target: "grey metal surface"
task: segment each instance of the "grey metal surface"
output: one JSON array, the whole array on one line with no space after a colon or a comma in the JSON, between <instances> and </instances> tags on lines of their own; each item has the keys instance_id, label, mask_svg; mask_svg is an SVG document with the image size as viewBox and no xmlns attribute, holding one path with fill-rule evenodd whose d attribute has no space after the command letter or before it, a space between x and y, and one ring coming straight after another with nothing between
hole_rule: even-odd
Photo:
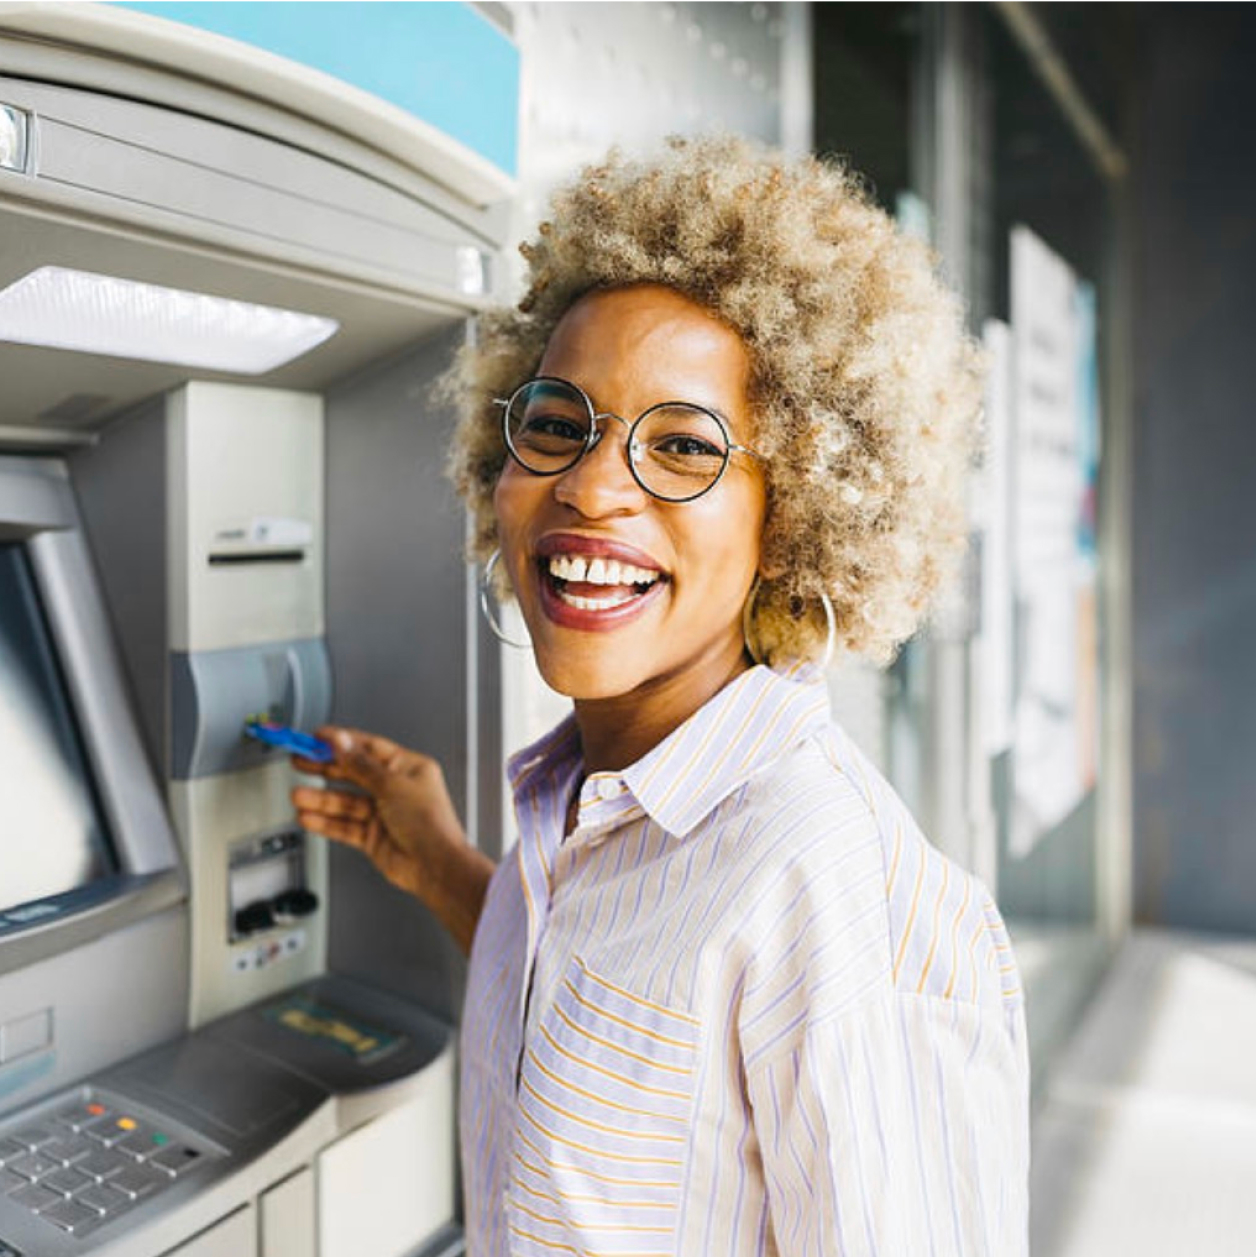
<instances>
[{"instance_id":1,"label":"grey metal surface","mask_svg":"<svg viewBox=\"0 0 1256 1257\"><path fill-rule=\"evenodd\" d=\"M469 763L467 740L469 633L463 511L444 475L451 417L435 412L429 399L430 384L463 334L461 323L451 323L447 332L423 343L414 352L351 380L327 394L327 636L336 687L333 718L338 723L369 730L436 757L443 766L455 803L465 818L470 792L478 792L481 829L491 829L498 814L496 802L499 763ZM387 884L358 853L332 846L329 967L420 1002L445 1020L453 1020L461 999L463 963L440 926L409 896ZM497 725L493 710L480 711L485 739ZM495 694L491 679L481 672L481 692Z\"/></svg>"},{"instance_id":2,"label":"grey metal surface","mask_svg":"<svg viewBox=\"0 0 1256 1257\"><path fill-rule=\"evenodd\" d=\"M0 1111L9 1111L181 1033L186 1025L188 990L188 921L185 907L181 904L124 926L115 920L102 923L109 928L90 941L68 946L0 977L0 1016L5 1020L46 1010L52 1011L53 1041L48 1049L0 1067Z\"/></svg>"},{"instance_id":3,"label":"grey metal surface","mask_svg":"<svg viewBox=\"0 0 1256 1257\"><path fill-rule=\"evenodd\" d=\"M383 162L362 145L306 123L301 146L265 135L272 114L256 102L250 125L73 87L32 81L33 68L23 67L22 77L0 77L0 97L38 114L39 165L30 175L7 174L0 209L0 287L43 265L58 265L334 317L342 326L331 342L264 377L277 387L313 391L381 356L396 352L440 324L446 308L474 309L484 298L465 289L463 249L492 251L497 218L463 203L414 172ZM56 355L45 349L0 344L0 427L57 431L97 427L122 410L184 381L186 373L177 367L88 354ZM81 63L67 51L64 71L46 47L33 58L66 84ZM18 60L0 30L0 69ZM204 378L233 378L206 371Z\"/></svg>"},{"instance_id":4,"label":"grey metal surface","mask_svg":"<svg viewBox=\"0 0 1256 1257\"><path fill-rule=\"evenodd\" d=\"M448 1044L452 1028L414 1005L376 989L337 975L327 975L260 1004L222 1018L206 1029L215 1040L234 1044L277 1061L335 1094L346 1095L378 1087L417 1074L438 1057ZM314 1009L324 1020L341 1019L352 1028L381 1041L379 1050L349 1051L325 1036L304 1035L284 1025L278 1014L295 1001Z\"/></svg>"},{"instance_id":5,"label":"grey metal surface","mask_svg":"<svg viewBox=\"0 0 1256 1257\"><path fill-rule=\"evenodd\" d=\"M0 1234L30 1257L62 1257L102 1250L146 1251L140 1236L144 1230L244 1168L314 1113L329 1098L327 1090L276 1062L205 1035L183 1037L89 1079L70 1092L62 1092L0 1125L7 1132L50 1120L71 1103L101 1102L202 1151L201 1163L161 1189L142 1196L135 1204L80 1237L67 1235L7 1198L0 1198Z\"/></svg>"},{"instance_id":6,"label":"grey metal surface","mask_svg":"<svg viewBox=\"0 0 1256 1257\"><path fill-rule=\"evenodd\" d=\"M180 780L208 776L256 766L285 754L246 738L243 725L251 716L260 715L308 732L327 719L331 704L331 673L323 639L306 639L218 651L172 652L170 662L171 778Z\"/></svg>"},{"instance_id":7,"label":"grey metal surface","mask_svg":"<svg viewBox=\"0 0 1256 1257\"><path fill-rule=\"evenodd\" d=\"M108 927L115 928L168 906L182 895L177 849L149 763L144 756L64 466L54 460L0 459L0 528L9 536L27 535L26 547L48 619L50 631L82 735L85 751L117 853L121 874L133 880L119 885L113 901L99 901L77 919L69 915L45 918L0 943L0 972L9 972L77 945Z\"/></svg>"},{"instance_id":8,"label":"grey metal surface","mask_svg":"<svg viewBox=\"0 0 1256 1257\"><path fill-rule=\"evenodd\" d=\"M102 800L126 870L139 874L157 872L177 866L176 846L153 774L142 748L105 609L67 481L58 479L65 502L65 526L38 532L28 542L28 552L84 738L87 754L101 787Z\"/></svg>"},{"instance_id":9,"label":"grey metal surface","mask_svg":"<svg viewBox=\"0 0 1256 1257\"><path fill-rule=\"evenodd\" d=\"M165 404L160 396L108 427L107 438L76 451L66 460L111 620L123 653L124 670L139 713L147 753L156 774L165 776L168 751L165 693L166 663L167 574L166 551L168 523Z\"/></svg>"},{"instance_id":10,"label":"grey metal surface","mask_svg":"<svg viewBox=\"0 0 1256 1257\"><path fill-rule=\"evenodd\" d=\"M50 1008L55 1034L48 1050L0 1069L0 1107L46 1092L49 1088L176 1032L184 1022L187 992L185 911L179 905L184 896L178 852L151 768L144 755L64 465L54 460L0 458L0 527L8 537L24 537L69 693L124 877L106 887L112 897L95 900L87 911L37 921L0 942L0 1015L6 1018ZM104 1014L119 1010L111 1022ZM137 1005L135 991L145 992Z\"/></svg>"}]
</instances>

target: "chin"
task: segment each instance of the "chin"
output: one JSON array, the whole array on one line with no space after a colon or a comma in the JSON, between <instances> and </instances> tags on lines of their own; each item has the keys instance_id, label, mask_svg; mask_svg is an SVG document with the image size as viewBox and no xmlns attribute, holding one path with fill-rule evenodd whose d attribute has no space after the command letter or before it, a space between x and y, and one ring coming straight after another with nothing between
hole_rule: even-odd
<instances>
[{"instance_id":1,"label":"chin","mask_svg":"<svg viewBox=\"0 0 1256 1257\"><path fill-rule=\"evenodd\" d=\"M557 693L576 701L588 701L613 698L626 694L637 688L644 680L643 676L624 666L622 647L617 658L612 657L614 648L598 652L603 658L573 658L573 651L535 646L535 657L538 669L546 684Z\"/></svg>"}]
</instances>

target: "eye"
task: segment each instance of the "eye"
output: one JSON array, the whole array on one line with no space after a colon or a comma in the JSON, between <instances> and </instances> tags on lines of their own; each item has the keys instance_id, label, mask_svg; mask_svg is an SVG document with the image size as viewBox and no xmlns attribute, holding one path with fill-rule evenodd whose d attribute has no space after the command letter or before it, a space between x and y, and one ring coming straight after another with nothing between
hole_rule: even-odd
<instances>
[{"instance_id":1,"label":"eye","mask_svg":"<svg viewBox=\"0 0 1256 1257\"><path fill-rule=\"evenodd\" d=\"M517 435L523 439L542 439L583 443L586 435L585 425L565 415L549 412L528 413L524 418Z\"/></svg>"},{"instance_id":2,"label":"eye","mask_svg":"<svg viewBox=\"0 0 1256 1257\"><path fill-rule=\"evenodd\" d=\"M711 458L718 459L722 457L722 449L717 445L702 437L688 433L676 433L664 437L652 443L651 448L654 453L676 457Z\"/></svg>"}]
</instances>

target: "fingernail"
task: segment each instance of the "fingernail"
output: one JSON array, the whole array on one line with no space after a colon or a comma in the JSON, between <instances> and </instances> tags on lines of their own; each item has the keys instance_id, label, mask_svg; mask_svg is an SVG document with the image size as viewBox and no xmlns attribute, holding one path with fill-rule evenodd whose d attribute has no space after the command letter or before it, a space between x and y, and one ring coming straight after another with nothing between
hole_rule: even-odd
<instances>
[{"instance_id":1,"label":"fingernail","mask_svg":"<svg viewBox=\"0 0 1256 1257\"><path fill-rule=\"evenodd\" d=\"M350 734L346 732L340 732L335 735L335 745L342 751L347 752L352 750L353 744L353 740Z\"/></svg>"}]
</instances>

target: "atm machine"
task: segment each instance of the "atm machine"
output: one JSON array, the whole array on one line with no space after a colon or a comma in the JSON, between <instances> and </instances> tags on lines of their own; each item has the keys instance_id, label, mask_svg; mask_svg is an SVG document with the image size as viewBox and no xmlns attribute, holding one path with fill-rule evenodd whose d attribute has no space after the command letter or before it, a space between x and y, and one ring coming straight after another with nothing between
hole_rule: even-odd
<instances>
[{"instance_id":1,"label":"atm machine","mask_svg":"<svg viewBox=\"0 0 1256 1257\"><path fill-rule=\"evenodd\" d=\"M296 827L287 795L297 780L287 755L243 736L258 716L309 731L326 719L376 730L439 756L472 835L499 829L497 658L476 622L473 574L461 558L466 520L441 474L450 421L432 400L431 384L491 293L512 182L493 162L383 99L274 54L125 9L93 5L0 6L0 1257L434 1257L461 1252L454 1139L455 1036L462 962L421 907L387 885L356 853L327 845ZM508 40L468 6L395 6L459 11L499 58Z\"/></svg>"}]
</instances>

